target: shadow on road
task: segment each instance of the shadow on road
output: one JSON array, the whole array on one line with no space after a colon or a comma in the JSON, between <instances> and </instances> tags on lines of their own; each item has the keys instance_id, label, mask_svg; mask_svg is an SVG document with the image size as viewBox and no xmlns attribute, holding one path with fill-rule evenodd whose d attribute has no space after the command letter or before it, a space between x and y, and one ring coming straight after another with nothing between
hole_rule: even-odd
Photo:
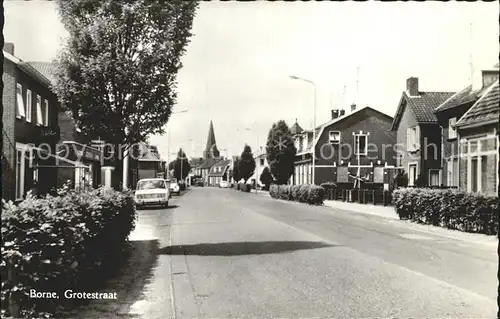
<instances>
[{"instance_id":1,"label":"shadow on road","mask_svg":"<svg viewBox=\"0 0 500 319\"><path fill-rule=\"evenodd\" d=\"M118 300L82 300L79 305L74 305L69 309L62 309L58 317L63 318L116 318L118 315L121 318L128 318L127 314L131 306L134 302L143 298L143 292L146 286L153 278L153 272L157 262L157 253L159 245L158 240L145 240L141 241L131 241L125 258L118 268L103 275L101 284L91 292L116 292Z\"/></svg>"},{"instance_id":2,"label":"shadow on road","mask_svg":"<svg viewBox=\"0 0 500 319\"><path fill-rule=\"evenodd\" d=\"M166 210L178 208L180 206L178 205L171 205L170 203L168 207L156 206L151 206L147 207L135 208L139 211L154 210L161 210L168 209Z\"/></svg>"},{"instance_id":3,"label":"shadow on road","mask_svg":"<svg viewBox=\"0 0 500 319\"><path fill-rule=\"evenodd\" d=\"M294 251L331 247L338 246L319 242L297 241L265 241L263 242L239 242L217 243L209 243L190 245L183 245L169 246L161 248L159 253L167 255L188 255L211 256L230 256L251 255L274 254L284 253Z\"/></svg>"}]
</instances>

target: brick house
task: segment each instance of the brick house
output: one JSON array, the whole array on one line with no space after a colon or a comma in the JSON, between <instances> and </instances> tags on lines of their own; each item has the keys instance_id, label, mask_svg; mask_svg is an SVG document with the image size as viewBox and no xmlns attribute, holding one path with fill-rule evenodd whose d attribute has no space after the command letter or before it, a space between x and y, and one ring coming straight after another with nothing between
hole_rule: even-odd
<instances>
[{"instance_id":1,"label":"brick house","mask_svg":"<svg viewBox=\"0 0 500 319\"><path fill-rule=\"evenodd\" d=\"M393 118L373 108L368 106L357 109L353 103L349 114L342 110L331 110L331 120L316 128L316 140L313 141L313 130L303 130L297 123L290 129L294 135L297 151L295 163L295 172L291 179L290 184L320 184L326 182L340 183L346 186L352 186L357 176L362 178L367 182L382 185L387 182L384 177L386 168L393 168L395 163L394 154L395 134L389 131ZM315 172L315 181L312 180L312 151L313 147L316 155Z\"/></svg>"},{"instance_id":2,"label":"brick house","mask_svg":"<svg viewBox=\"0 0 500 319\"><path fill-rule=\"evenodd\" d=\"M231 161L226 159L219 161L211 167L210 171L208 175L208 186L219 186L221 181L227 181L228 179L228 171L230 167Z\"/></svg>"},{"instance_id":3,"label":"brick house","mask_svg":"<svg viewBox=\"0 0 500 319\"><path fill-rule=\"evenodd\" d=\"M56 187L57 181L56 159L60 160L69 165L76 165L72 161L56 157L56 145L60 134L57 117L59 106L56 95L50 89L50 80L34 68L30 63L22 61L14 55L14 44L6 43L3 50L3 93L2 98L3 110L2 121L3 125L2 136L3 147L2 158L2 198L9 200L22 200L28 190L33 189L42 194L51 191Z\"/></svg>"},{"instance_id":4,"label":"brick house","mask_svg":"<svg viewBox=\"0 0 500 319\"><path fill-rule=\"evenodd\" d=\"M441 145L441 129L437 118L434 112L436 108L452 97L456 93L450 92L425 92L419 91L419 85L418 78L412 77L407 80L407 91L403 92L391 127L391 131L396 132L398 149L396 154L397 158L396 165L404 169L408 175L409 185L413 186L419 177L424 185L437 186L442 184Z\"/></svg>"},{"instance_id":5,"label":"brick house","mask_svg":"<svg viewBox=\"0 0 500 319\"><path fill-rule=\"evenodd\" d=\"M459 169L460 173L459 180L459 185L461 189L471 192L480 192L486 194L493 195L498 194L498 185L499 181L498 174L499 148L498 130L500 111L499 100L500 94L498 76L497 72L497 78L471 108L460 118L456 124L457 138L460 144L459 151Z\"/></svg>"},{"instance_id":6,"label":"brick house","mask_svg":"<svg viewBox=\"0 0 500 319\"><path fill-rule=\"evenodd\" d=\"M454 95L434 110L441 129L442 147L442 160L443 178L442 182L445 186L456 187L460 187L459 152L459 141L457 131L455 125L472 106L487 92L490 87L498 78L498 69L494 70L482 70L482 85L476 88L470 85Z\"/></svg>"},{"instance_id":7,"label":"brick house","mask_svg":"<svg viewBox=\"0 0 500 319\"><path fill-rule=\"evenodd\" d=\"M57 145L57 154L61 157L68 159L79 165L65 165L56 161L58 165L57 170L57 188L61 187L67 180L71 181L76 188L87 186L98 187L101 183L101 164L102 152L100 148L91 146L91 142L89 138L82 133L69 113L59 107L58 116L58 122L60 130L60 138ZM53 63L47 62L29 62L35 69L42 74L54 84L55 67Z\"/></svg>"}]
</instances>

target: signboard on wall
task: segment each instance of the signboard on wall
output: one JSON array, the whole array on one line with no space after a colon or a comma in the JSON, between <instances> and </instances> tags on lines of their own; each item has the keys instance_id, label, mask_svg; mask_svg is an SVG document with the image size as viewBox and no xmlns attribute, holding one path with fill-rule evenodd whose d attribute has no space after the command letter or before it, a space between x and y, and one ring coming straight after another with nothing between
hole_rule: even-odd
<instances>
[{"instance_id":1,"label":"signboard on wall","mask_svg":"<svg viewBox=\"0 0 500 319\"><path fill-rule=\"evenodd\" d=\"M374 183L384 183L384 168L382 167L375 167L374 170Z\"/></svg>"},{"instance_id":2,"label":"signboard on wall","mask_svg":"<svg viewBox=\"0 0 500 319\"><path fill-rule=\"evenodd\" d=\"M349 167L342 166L337 168L337 182L349 182L348 173L349 173L348 168Z\"/></svg>"}]
</instances>

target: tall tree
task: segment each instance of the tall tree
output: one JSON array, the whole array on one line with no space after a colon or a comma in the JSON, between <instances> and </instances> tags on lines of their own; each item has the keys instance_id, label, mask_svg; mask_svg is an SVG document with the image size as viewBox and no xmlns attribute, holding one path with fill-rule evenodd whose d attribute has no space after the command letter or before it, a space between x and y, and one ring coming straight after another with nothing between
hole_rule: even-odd
<instances>
[{"instance_id":1,"label":"tall tree","mask_svg":"<svg viewBox=\"0 0 500 319\"><path fill-rule=\"evenodd\" d=\"M276 123L274 123L269 131L266 147L266 152L267 160L269 164L271 173L278 184L286 184L294 171L294 163L297 150L294 144L293 138L288 126L284 120L281 120Z\"/></svg>"},{"instance_id":2,"label":"tall tree","mask_svg":"<svg viewBox=\"0 0 500 319\"><path fill-rule=\"evenodd\" d=\"M123 153L128 146L140 141L145 141L149 135L164 133L164 128L170 117L172 107L176 102L176 75L182 64L180 60L190 39L192 23L198 6L198 1L179 1L139 0L135 1L93 0L58 0L58 10L62 21L69 34L69 38L57 61L56 83L54 89L58 96L62 107L69 111L82 132L92 139L103 138L108 144L113 146L116 176L120 179Z\"/></svg>"},{"instance_id":3,"label":"tall tree","mask_svg":"<svg viewBox=\"0 0 500 319\"><path fill-rule=\"evenodd\" d=\"M178 180L184 180L188 175L191 170L191 166L188 159L186 155L182 149L180 149L177 155L177 157L173 165L174 177Z\"/></svg>"},{"instance_id":4,"label":"tall tree","mask_svg":"<svg viewBox=\"0 0 500 319\"><path fill-rule=\"evenodd\" d=\"M261 184L262 182L265 186L265 189L269 189L270 184L273 182L273 178L271 173L268 167L265 167L262 172L260 178Z\"/></svg>"},{"instance_id":5,"label":"tall tree","mask_svg":"<svg viewBox=\"0 0 500 319\"><path fill-rule=\"evenodd\" d=\"M238 183L241 179L242 178L239 170L239 162L240 160L238 156L234 161L232 171L232 177L235 182Z\"/></svg>"},{"instance_id":6,"label":"tall tree","mask_svg":"<svg viewBox=\"0 0 500 319\"><path fill-rule=\"evenodd\" d=\"M249 178L254 174L256 165L255 160L253 156L251 148L249 145L245 145L244 149L239 159L238 167L240 176L245 182L246 183Z\"/></svg>"}]
</instances>

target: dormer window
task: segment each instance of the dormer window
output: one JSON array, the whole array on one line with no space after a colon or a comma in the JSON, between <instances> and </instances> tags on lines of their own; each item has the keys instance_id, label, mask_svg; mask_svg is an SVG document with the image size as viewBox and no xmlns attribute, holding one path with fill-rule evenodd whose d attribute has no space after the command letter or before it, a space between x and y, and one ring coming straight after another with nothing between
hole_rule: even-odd
<instances>
[{"instance_id":1,"label":"dormer window","mask_svg":"<svg viewBox=\"0 0 500 319\"><path fill-rule=\"evenodd\" d=\"M329 142L333 144L337 144L340 143L340 131L330 131L329 134Z\"/></svg>"}]
</instances>

